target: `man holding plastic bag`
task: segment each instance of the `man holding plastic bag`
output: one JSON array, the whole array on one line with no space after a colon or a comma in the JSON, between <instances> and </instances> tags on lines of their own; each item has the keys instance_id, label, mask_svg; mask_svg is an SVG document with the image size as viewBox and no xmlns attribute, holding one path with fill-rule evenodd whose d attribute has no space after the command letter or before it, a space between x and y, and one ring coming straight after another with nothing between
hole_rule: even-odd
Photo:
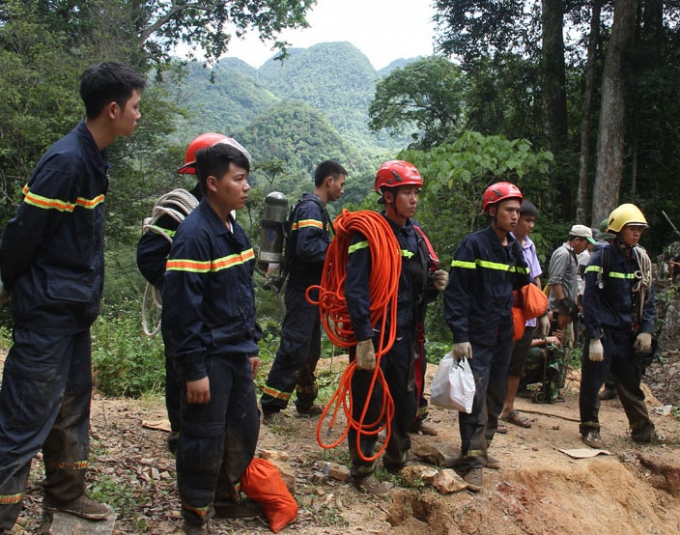
<instances>
[{"instance_id":1,"label":"man holding plastic bag","mask_svg":"<svg viewBox=\"0 0 680 535\"><path fill-rule=\"evenodd\" d=\"M496 430L505 395L509 358L512 347L513 325L511 310L513 303L513 291L529 283L528 267L523 258L521 247L510 234L518 223L520 206L523 199L521 191L513 183L501 182L490 185L483 195L482 209L492 220L486 229L467 235L457 247L452 264L449 281L444 294L445 318L453 334L452 356L456 362L467 359L473 373L476 389L470 413L460 412L459 421L461 440L461 460L456 469L468 484L471 491L481 491L484 466L489 463L487 450Z\"/></svg>"}]
</instances>

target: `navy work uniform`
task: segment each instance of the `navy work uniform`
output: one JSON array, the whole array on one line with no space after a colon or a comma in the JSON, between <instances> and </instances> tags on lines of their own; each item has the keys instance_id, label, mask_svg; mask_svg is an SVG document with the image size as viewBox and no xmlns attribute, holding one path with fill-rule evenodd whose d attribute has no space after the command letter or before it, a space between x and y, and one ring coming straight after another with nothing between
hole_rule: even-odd
<instances>
[{"instance_id":1,"label":"navy work uniform","mask_svg":"<svg viewBox=\"0 0 680 535\"><path fill-rule=\"evenodd\" d=\"M52 146L41 159L24 190L25 196L16 215L7 225L0 246L0 268L4 285L10 290L14 326L13 344L6 359L0 397L0 531L11 529L20 512L32 459L42 448L46 475L45 500L58 504L74 500L84 493L89 444L89 426L91 391L91 346L90 327L98 314L104 274L103 240L104 230L104 200L108 185L107 170L109 165L106 150L100 152L86 125L82 121L76 128Z\"/></svg>"},{"instance_id":2,"label":"navy work uniform","mask_svg":"<svg viewBox=\"0 0 680 535\"><path fill-rule=\"evenodd\" d=\"M249 357L258 355L257 343L262 336L255 318L255 303L252 276L255 263L254 251L243 229L229 216L230 230L204 200L181 224L176 234L168 260L163 291L162 331L167 359L171 359L181 386L181 426L176 457L178 488L182 504L182 515L190 524L200 524L209 519L214 500L235 498L241 475L253 458L259 432L259 417L252 370ZM186 382L202 379L207 376L210 382L210 401L206 404L187 404L186 399Z\"/></svg>"},{"instance_id":3,"label":"navy work uniform","mask_svg":"<svg viewBox=\"0 0 680 535\"><path fill-rule=\"evenodd\" d=\"M513 326L511 311L513 300L512 291L528 283L529 270L524 260L521 248L516 240L508 234L508 246L503 246L493 228L489 226L485 229L467 235L457 247L452 264L449 281L444 293L444 312L447 323L453 334L454 343L470 342L472 349L471 368L475 379L476 389L471 414L459 412L462 461L460 468L464 471L484 465L488 446L497 429L498 419L504 403L509 363L512 348Z\"/></svg>"},{"instance_id":4,"label":"navy work uniform","mask_svg":"<svg viewBox=\"0 0 680 535\"><path fill-rule=\"evenodd\" d=\"M655 308L652 287L648 299L644 304L642 317L635 319L633 313L635 306L633 287L638 281L635 273L640 270L636 256L637 247L633 247L629 256L613 244L603 247L593 254L585 273L586 282L583 302L586 337L582 359L582 376L580 394L580 430L583 435L590 428L600 429L599 412L600 403L598 393L610 371L615 380L621 403L629 421L633 440L648 442L654 433L654 425L651 421L644 401L645 397L640 387L641 370L638 366L633 345L639 332L654 332ZM604 351L604 361L594 362L588 358L589 342L594 339L601 338Z\"/></svg>"},{"instance_id":5,"label":"navy work uniform","mask_svg":"<svg viewBox=\"0 0 680 535\"><path fill-rule=\"evenodd\" d=\"M332 227L325 207L319 197L311 192L303 195L294 211L289 246L293 252L288 280L285 292L285 315L282 326L280 345L268 376L260 402L264 414L278 412L286 408L294 390L296 394L296 405L298 412L303 413L310 410L318 393L315 371L320 355L321 328L318 308L307 301L305 294L308 287L320 283L327 248L332 238ZM311 297L316 298L315 291Z\"/></svg>"},{"instance_id":6,"label":"navy work uniform","mask_svg":"<svg viewBox=\"0 0 680 535\"><path fill-rule=\"evenodd\" d=\"M170 252L171 242L153 230L148 230L141 238L137 247L137 265L144 278L158 290L162 292L167 259ZM172 361L166 358L166 374L165 393L166 407L172 431L178 432L180 428L180 390L173 366L168 364ZM156 224L158 228L163 230L167 236L173 239L180 222L166 214L161 217ZM202 197L200 186L196 185L189 193L200 201Z\"/></svg>"},{"instance_id":7,"label":"navy work uniform","mask_svg":"<svg viewBox=\"0 0 680 535\"><path fill-rule=\"evenodd\" d=\"M394 403L394 417L391 423L391 435L383 457L383 464L389 471L399 471L406 462L411 443L409 431L417 412L418 400L415 372L416 342L416 312L424 299L433 299L439 293L432 288L428 288L429 256L426 245L413 226L418 223L409 218L402 228L386 218L396 237L400 247L402 264L397 301L397 320L396 339L390 351L381 357L380 364ZM370 306L369 277L371 270L370 244L362 234L356 233L352 238L349 253L345 286L346 302L357 341L372 339L377 350L380 334L370 322ZM357 369L352 379L352 418L359 422L366 401L373 372ZM375 471L375 462L366 461L361 458L356 448L356 429L350 428L348 436L348 443L351 459L351 476L356 477L367 477ZM382 390L377 382L364 421L368 423L376 422L381 410ZM364 457L371 457L377 440L375 435L361 435L360 446ZM356 348L350 348L350 358L354 358Z\"/></svg>"}]
</instances>

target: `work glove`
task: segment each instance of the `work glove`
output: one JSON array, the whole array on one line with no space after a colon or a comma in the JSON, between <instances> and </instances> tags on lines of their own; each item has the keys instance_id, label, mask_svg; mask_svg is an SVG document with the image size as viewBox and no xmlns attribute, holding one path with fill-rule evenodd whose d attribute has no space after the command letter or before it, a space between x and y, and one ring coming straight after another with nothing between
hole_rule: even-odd
<instances>
[{"instance_id":1,"label":"work glove","mask_svg":"<svg viewBox=\"0 0 680 535\"><path fill-rule=\"evenodd\" d=\"M590 361L595 362L602 362L604 357L604 352L602 344L600 339L591 339L589 345L589 351L588 356Z\"/></svg>"},{"instance_id":2,"label":"work glove","mask_svg":"<svg viewBox=\"0 0 680 535\"><path fill-rule=\"evenodd\" d=\"M357 342L356 351L356 365L358 369L369 371L374 370L376 365L376 358L372 339Z\"/></svg>"},{"instance_id":3,"label":"work glove","mask_svg":"<svg viewBox=\"0 0 680 535\"><path fill-rule=\"evenodd\" d=\"M452 353L454 358L458 361L465 357L469 360L473 359L471 344L468 342L462 342L460 343L454 343L452 347Z\"/></svg>"},{"instance_id":4,"label":"work glove","mask_svg":"<svg viewBox=\"0 0 680 535\"><path fill-rule=\"evenodd\" d=\"M449 275L447 271L439 269L434 272L431 276L431 280L432 284L437 291L442 291L446 288L448 281Z\"/></svg>"},{"instance_id":5,"label":"work glove","mask_svg":"<svg viewBox=\"0 0 680 535\"><path fill-rule=\"evenodd\" d=\"M550 332L550 321L547 314L543 315L538 318L538 323L540 334L540 338L544 339L547 338Z\"/></svg>"},{"instance_id":6,"label":"work glove","mask_svg":"<svg viewBox=\"0 0 680 535\"><path fill-rule=\"evenodd\" d=\"M642 353L650 353L652 349L652 337L651 333L645 332L640 332L637 336L635 341L633 345L634 349L635 349Z\"/></svg>"}]
</instances>

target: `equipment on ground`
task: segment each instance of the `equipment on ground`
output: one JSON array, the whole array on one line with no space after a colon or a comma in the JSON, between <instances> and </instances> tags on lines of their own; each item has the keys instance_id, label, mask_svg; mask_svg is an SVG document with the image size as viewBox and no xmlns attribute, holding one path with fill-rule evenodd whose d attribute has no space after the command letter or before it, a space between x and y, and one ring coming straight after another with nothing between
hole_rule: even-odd
<instances>
[{"instance_id":1,"label":"equipment on ground","mask_svg":"<svg viewBox=\"0 0 680 535\"><path fill-rule=\"evenodd\" d=\"M527 390L531 392L531 398L534 403L553 403L560 400L559 390L564 387L566 380L567 359L571 354L571 350L552 344L542 347L534 347L530 349L524 372L519 385L520 390Z\"/></svg>"}]
</instances>

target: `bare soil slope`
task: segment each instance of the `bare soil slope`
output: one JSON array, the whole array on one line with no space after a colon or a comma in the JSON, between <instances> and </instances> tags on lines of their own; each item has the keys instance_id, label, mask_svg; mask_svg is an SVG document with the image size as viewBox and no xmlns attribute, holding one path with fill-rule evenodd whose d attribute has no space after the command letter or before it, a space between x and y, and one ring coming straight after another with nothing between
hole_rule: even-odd
<instances>
[{"instance_id":1,"label":"bare soil slope","mask_svg":"<svg viewBox=\"0 0 680 535\"><path fill-rule=\"evenodd\" d=\"M316 442L316 419L298 418L290 408L282 425L262 427L259 449L285 452L295 476L295 495L301 509L297 520L283 532L302 535L359 533L409 535L492 534L564 535L590 533L601 535L636 535L677 534L680 529L680 460L678 456L680 425L671 415L659 416L652 410L662 404L649 391L648 404L659 432L676 441L671 445L639 446L629 441L624 413L617 400L602 403L603 440L611 454L576 460L558 450L583 448L578 431L578 374L571 376L565 403L533 404L529 399L518 399L517 408L534 421L530 430L509 425L509 433L495 438L490 452L503 463L500 471L485 470L484 490L477 494L464 491L442 496L430 486L408 487L402 478L379 474L396 485L389 497L381 499L358 494L348 484L325 476L318 471L317 461L347 462L346 444L332 450L321 449ZM92 424L91 489L107 498L117 510L116 533L165 535L176 530L179 506L174 481L174 459L165 450L166 433L142 427L142 422L163 419L164 411L162 400L113 400L94 397ZM460 446L455 413L432 407L430 422L439 432L439 436L414 436L414 444L439 442ZM39 483L42 468L36 459L24 514L14 533L36 533L39 521L41 494ZM264 520L215 521L211 534L270 533ZM338 374L344 365L344 359L321 361Z\"/></svg>"}]
</instances>

